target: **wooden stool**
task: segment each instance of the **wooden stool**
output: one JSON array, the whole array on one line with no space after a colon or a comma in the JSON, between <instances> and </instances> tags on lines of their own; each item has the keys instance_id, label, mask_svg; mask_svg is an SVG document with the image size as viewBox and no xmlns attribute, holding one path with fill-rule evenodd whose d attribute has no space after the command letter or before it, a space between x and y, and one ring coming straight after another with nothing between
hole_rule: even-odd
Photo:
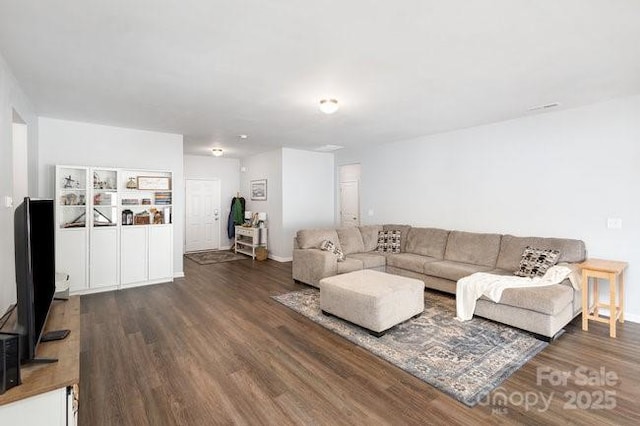
<instances>
[{"instance_id":1,"label":"wooden stool","mask_svg":"<svg viewBox=\"0 0 640 426\"><path fill-rule=\"evenodd\" d=\"M593 320L605 323L609 323L610 331L610 337L616 338L616 322L624 323L624 282L623 273L628 264L624 262L599 259L588 259L580 265L582 272L582 330L588 331L588 320ZM599 303L599 286L598 279L603 279L608 280L610 293L609 303ZM593 293L593 304L589 305L590 278L594 278ZM609 318L600 317L599 308L609 308Z\"/></svg>"}]
</instances>

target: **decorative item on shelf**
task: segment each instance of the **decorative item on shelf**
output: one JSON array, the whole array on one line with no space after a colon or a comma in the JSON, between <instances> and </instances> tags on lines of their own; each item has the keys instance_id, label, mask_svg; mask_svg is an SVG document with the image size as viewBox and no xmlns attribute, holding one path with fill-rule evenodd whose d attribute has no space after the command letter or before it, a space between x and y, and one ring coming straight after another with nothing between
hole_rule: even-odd
<instances>
[{"instance_id":1,"label":"decorative item on shelf","mask_svg":"<svg viewBox=\"0 0 640 426\"><path fill-rule=\"evenodd\" d=\"M94 195L94 205L110 205L112 204L112 200L111 195L110 193L98 193Z\"/></svg>"},{"instance_id":2,"label":"decorative item on shelf","mask_svg":"<svg viewBox=\"0 0 640 426\"><path fill-rule=\"evenodd\" d=\"M133 211L129 210L130 209L126 209L122 211L122 225L133 225Z\"/></svg>"},{"instance_id":3,"label":"decorative item on shelf","mask_svg":"<svg viewBox=\"0 0 640 426\"><path fill-rule=\"evenodd\" d=\"M151 199L147 198L143 198L141 204L144 205L151 205Z\"/></svg>"},{"instance_id":4,"label":"decorative item on shelf","mask_svg":"<svg viewBox=\"0 0 640 426\"><path fill-rule=\"evenodd\" d=\"M153 224L163 224L164 222L163 216L163 212L155 208L151 208L150 211L150 215L153 216Z\"/></svg>"},{"instance_id":5,"label":"decorative item on shelf","mask_svg":"<svg viewBox=\"0 0 640 426\"><path fill-rule=\"evenodd\" d=\"M129 177L127 182L126 184L126 188L131 190L132 189L137 189L137 182L135 177Z\"/></svg>"},{"instance_id":6,"label":"decorative item on shelf","mask_svg":"<svg viewBox=\"0 0 640 426\"><path fill-rule=\"evenodd\" d=\"M170 205L171 203L171 192L155 192L154 194L155 200L155 204L158 205Z\"/></svg>"},{"instance_id":7,"label":"decorative item on shelf","mask_svg":"<svg viewBox=\"0 0 640 426\"><path fill-rule=\"evenodd\" d=\"M86 202L85 199L85 195L83 194L79 194L78 197L78 205L80 205L84 206Z\"/></svg>"},{"instance_id":8,"label":"decorative item on shelf","mask_svg":"<svg viewBox=\"0 0 640 426\"><path fill-rule=\"evenodd\" d=\"M93 215L94 221L93 219L94 226L113 226L117 225L116 223L112 221L112 219L103 212L96 208L93 208Z\"/></svg>"},{"instance_id":9,"label":"decorative item on shelf","mask_svg":"<svg viewBox=\"0 0 640 426\"><path fill-rule=\"evenodd\" d=\"M136 205L140 204L140 203L139 199L128 199L124 198L126 199L122 199L122 205Z\"/></svg>"},{"instance_id":10,"label":"decorative item on shelf","mask_svg":"<svg viewBox=\"0 0 640 426\"><path fill-rule=\"evenodd\" d=\"M171 179L168 177L159 177L139 176L137 179L137 188L141 190L171 190Z\"/></svg>"},{"instance_id":11,"label":"decorative item on shelf","mask_svg":"<svg viewBox=\"0 0 640 426\"><path fill-rule=\"evenodd\" d=\"M78 189L80 186L80 182L73 179L71 175L64 177L65 181L63 185L63 189Z\"/></svg>"},{"instance_id":12,"label":"decorative item on shelf","mask_svg":"<svg viewBox=\"0 0 640 426\"><path fill-rule=\"evenodd\" d=\"M103 180L101 179L100 175L96 172L94 170L93 177L93 188L96 189L106 189L110 190L115 189L115 187L114 182L112 178L108 177Z\"/></svg>"},{"instance_id":13,"label":"decorative item on shelf","mask_svg":"<svg viewBox=\"0 0 640 426\"><path fill-rule=\"evenodd\" d=\"M69 193L61 196L61 204L64 205L78 205L79 203L77 194L73 193Z\"/></svg>"},{"instance_id":14,"label":"decorative item on shelf","mask_svg":"<svg viewBox=\"0 0 640 426\"><path fill-rule=\"evenodd\" d=\"M134 224L137 225L146 224L150 224L150 216L149 212L145 211L140 213L136 213L134 216Z\"/></svg>"},{"instance_id":15,"label":"decorative item on shelf","mask_svg":"<svg viewBox=\"0 0 640 426\"><path fill-rule=\"evenodd\" d=\"M165 207L163 210L163 219L165 224L170 224L171 222L171 207Z\"/></svg>"}]
</instances>

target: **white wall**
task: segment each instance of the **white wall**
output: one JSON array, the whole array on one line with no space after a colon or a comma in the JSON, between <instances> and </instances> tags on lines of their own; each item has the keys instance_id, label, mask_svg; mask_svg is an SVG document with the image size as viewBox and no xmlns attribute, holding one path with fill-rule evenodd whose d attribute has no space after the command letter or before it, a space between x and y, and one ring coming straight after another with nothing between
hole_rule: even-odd
<instances>
[{"instance_id":1,"label":"white wall","mask_svg":"<svg viewBox=\"0 0 640 426\"><path fill-rule=\"evenodd\" d=\"M286 251L286 243L282 235L282 151L278 149L248 157L242 160L240 165L247 170L241 173L240 182L241 194L246 200L246 209L255 212L266 212L268 216L267 224L268 228L268 242L269 256L277 260L281 260L290 256ZM252 201L250 195L250 180L267 179L267 201Z\"/></svg>"},{"instance_id":2,"label":"white wall","mask_svg":"<svg viewBox=\"0 0 640 426\"><path fill-rule=\"evenodd\" d=\"M362 216L366 223L398 222L462 230L578 238L585 241L589 256L629 261L626 276L626 309L629 319L640 320L640 249L640 197L638 191L640 176L640 95L574 109L544 114L356 151L338 152L337 164L361 162L361 210L374 209L374 217ZM607 217L623 218L623 229L607 229Z\"/></svg>"},{"instance_id":3,"label":"white wall","mask_svg":"<svg viewBox=\"0 0 640 426\"><path fill-rule=\"evenodd\" d=\"M246 172L241 172L241 182L242 194L247 200L247 209L256 212L266 211L268 216L270 258L280 261L288 261L292 260L293 238L297 230L305 228L332 227L335 221L335 210L334 196L335 176L334 157L332 153L322 153L286 148L276 150L246 158L242 162L242 166L246 168ZM250 201L250 180L268 179L267 201Z\"/></svg>"},{"instance_id":4,"label":"white wall","mask_svg":"<svg viewBox=\"0 0 640 426\"><path fill-rule=\"evenodd\" d=\"M283 207L283 249L289 259L292 255L293 245L293 238L299 229L312 228L332 227L335 222L334 196L335 178L334 155L330 153L322 153L284 148L282 152L283 156L282 164L283 170Z\"/></svg>"},{"instance_id":5,"label":"white wall","mask_svg":"<svg viewBox=\"0 0 640 426\"><path fill-rule=\"evenodd\" d=\"M173 210L172 214L174 226L174 275L183 276L184 207L183 136L179 135L68 121L40 117L39 122L40 135L39 144L39 194L43 197L54 197L55 164L96 166L173 171Z\"/></svg>"},{"instance_id":6,"label":"white wall","mask_svg":"<svg viewBox=\"0 0 640 426\"><path fill-rule=\"evenodd\" d=\"M4 197L13 195L13 159L12 128L14 111L18 113L27 125L28 141L28 169L29 179L28 186L30 195L36 195L37 181L38 123L34 109L25 95L22 91L3 57L0 54L0 313L4 313L7 307L16 301L14 250L13 208L5 207Z\"/></svg>"},{"instance_id":7,"label":"white wall","mask_svg":"<svg viewBox=\"0 0 640 426\"><path fill-rule=\"evenodd\" d=\"M228 248L232 246L233 242L228 238L227 233L228 218L232 199L240 189L240 160L192 155L184 155L184 169L185 179L200 179L219 180L221 187L221 199L220 230L221 235L220 244L221 248Z\"/></svg>"}]
</instances>

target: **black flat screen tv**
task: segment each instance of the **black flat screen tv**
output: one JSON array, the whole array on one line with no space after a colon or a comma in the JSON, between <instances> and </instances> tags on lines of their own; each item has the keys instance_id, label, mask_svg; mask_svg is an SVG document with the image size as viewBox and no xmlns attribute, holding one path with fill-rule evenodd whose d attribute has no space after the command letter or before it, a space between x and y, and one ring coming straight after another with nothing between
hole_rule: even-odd
<instances>
[{"instance_id":1,"label":"black flat screen tv","mask_svg":"<svg viewBox=\"0 0 640 426\"><path fill-rule=\"evenodd\" d=\"M17 293L17 325L16 332L20 334L20 342L21 362L25 363L35 361L36 350L46 323L55 292L55 239L54 206L53 200L35 199L26 198L16 209L14 219L15 255L15 266Z\"/></svg>"}]
</instances>

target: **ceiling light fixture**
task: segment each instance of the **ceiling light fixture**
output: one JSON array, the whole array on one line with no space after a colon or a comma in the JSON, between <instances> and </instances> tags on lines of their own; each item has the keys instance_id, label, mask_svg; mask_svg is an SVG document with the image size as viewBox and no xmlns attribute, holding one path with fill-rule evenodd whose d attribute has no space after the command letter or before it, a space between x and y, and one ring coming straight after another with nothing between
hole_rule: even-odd
<instances>
[{"instance_id":1,"label":"ceiling light fixture","mask_svg":"<svg viewBox=\"0 0 640 426\"><path fill-rule=\"evenodd\" d=\"M336 112L339 108L338 101L335 99L323 99L321 100L320 101L320 107L319 107L322 112L326 114L332 114Z\"/></svg>"},{"instance_id":2,"label":"ceiling light fixture","mask_svg":"<svg viewBox=\"0 0 640 426\"><path fill-rule=\"evenodd\" d=\"M215 157L219 157L223 155L223 149L219 148L214 148L213 150L212 148L212 153Z\"/></svg>"},{"instance_id":3,"label":"ceiling light fixture","mask_svg":"<svg viewBox=\"0 0 640 426\"><path fill-rule=\"evenodd\" d=\"M244 134L240 134L239 137L241 139L248 139L248 135Z\"/></svg>"}]
</instances>

